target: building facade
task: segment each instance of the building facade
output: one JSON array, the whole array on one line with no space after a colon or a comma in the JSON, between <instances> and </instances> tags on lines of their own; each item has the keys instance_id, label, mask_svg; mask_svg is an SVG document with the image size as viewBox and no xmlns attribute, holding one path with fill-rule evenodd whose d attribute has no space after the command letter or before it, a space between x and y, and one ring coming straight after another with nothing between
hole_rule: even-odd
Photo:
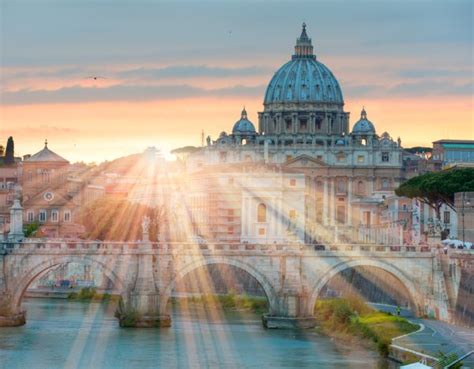
<instances>
[{"instance_id":1,"label":"building facade","mask_svg":"<svg viewBox=\"0 0 474 369\"><path fill-rule=\"evenodd\" d=\"M433 142L432 161L440 161L444 167L463 164L466 164L474 166L474 141L470 140L456 140L444 139Z\"/></svg>"},{"instance_id":2,"label":"building facade","mask_svg":"<svg viewBox=\"0 0 474 369\"><path fill-rule=\"evenodd\" d=\"M77 237L83 233L83 228L79 223L79 213L82 206L90 201L94 201L104 195L104 187L90 183L89 178L94 177L94 172L79 165L72 165L66 160L48 148L47 141L45 147L40 151L22 162L22 181L21 181L24 215L23 217L25 224L37 224L40 228L40 235L51 237Z\"/></svg>"}]
</instances>

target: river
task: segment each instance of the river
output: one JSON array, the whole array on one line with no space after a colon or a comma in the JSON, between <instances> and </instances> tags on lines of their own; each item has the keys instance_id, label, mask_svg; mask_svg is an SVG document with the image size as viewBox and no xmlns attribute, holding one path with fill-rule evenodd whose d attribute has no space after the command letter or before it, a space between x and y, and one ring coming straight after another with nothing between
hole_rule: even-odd
<instances>
[{"instance_id":1,"label":"river","mask_svg":"<svg viewBox=\"0 0 474 369\"><path fill-rule=\"evenodd\" d=\"M259 316L240 312L223 313L218 310L210 311L199 309L172 312L172 328L158 329L120 329L114 315L115 305L104 303L88 303L49 299L26 299L22 305L27 311L27 324L22 327L0 329L0 369L90 369L207 368L272 369L293 368L385 368L386 363L381 363L376 353L360 347L347 347L312 331L270 330L263 329Z\"/></svg>"}]
</instances>

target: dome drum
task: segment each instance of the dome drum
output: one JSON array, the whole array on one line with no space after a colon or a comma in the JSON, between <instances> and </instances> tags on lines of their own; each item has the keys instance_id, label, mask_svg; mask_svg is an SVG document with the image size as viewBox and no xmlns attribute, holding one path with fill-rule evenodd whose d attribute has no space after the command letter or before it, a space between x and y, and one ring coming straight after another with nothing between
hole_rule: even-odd
<instances>
[{"instance_id":1,"label":"dome drum","mask_svg":"<svg viewBox=\"0 0 474 369\"><path fill-rule=\"evenodd\" d=\"M313 134L340 134L348 132L349 113L341 112L331 112L304 110L302 111L287 111L275 113L276 112L264 112L259 114L259 132L267 134L302 133Z\"/></svg>"}]
</instances>

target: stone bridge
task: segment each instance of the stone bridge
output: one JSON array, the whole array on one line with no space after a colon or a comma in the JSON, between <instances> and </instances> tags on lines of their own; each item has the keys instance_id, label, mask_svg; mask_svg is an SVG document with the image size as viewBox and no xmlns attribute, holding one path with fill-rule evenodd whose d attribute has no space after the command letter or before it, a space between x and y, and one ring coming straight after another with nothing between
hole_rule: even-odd
<instances>
[{"instance_id":1,"label":"stone bridge","mask_svg":"<svg viewBox=\"0 0 474 369\"><path fill-rule=\"evenodd\" d=\"M449 320L452 308L450 301L456 301L455 296L448 296L447 290L455 292L456 277L448 281L442 265L443 255L428 247L412 246L344 245L312 245L290 244L283 245L154 243L144 242L117 243L113 242L70 242L58 241L36 242L26 240L19 243L0 243L0 326L17 326L25 323L25 313L21 307L22 297L33 280L58 265L74 262L94 265L102 271L122 297L119 318L121 324L131 310L135 315L134 325L139 327L156 326L169 326L171 322L166 305L176 284L189 273L201 267L212 264L229 265L243 270L256 279L266 294L269 304L268 314L263 317L264 324L269 328L288 327L314 327L313 310L321 290L332 278L348 268L369 267L381 274L388 273L395 277L405 288L412 309L419 315L432 314L443 320Z\"/></svg>"}]
</instances>

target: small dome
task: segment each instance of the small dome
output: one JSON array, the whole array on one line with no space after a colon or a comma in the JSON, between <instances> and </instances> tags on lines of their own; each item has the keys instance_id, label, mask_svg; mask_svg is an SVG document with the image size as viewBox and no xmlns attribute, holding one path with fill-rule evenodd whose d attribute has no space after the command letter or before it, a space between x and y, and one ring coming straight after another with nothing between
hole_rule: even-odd
<instances>
[{"instance_id":1,"label":"small dome","mask_svg":"<svg viewBox=\"0 0 474 369\"><path fill-rule=\"evenodd\" d=\"M367 114L364 108L361 112L361 117L358 122L355 123L353 127L352 132L354 134L375 134L375 128L374 124L367 119Z\"/></svg>"},{"instance_id":2,"label":"small dome","mask_svg":"<svg viewBox=\"0 0 474 369\"><path fill-rule=\"evenodd\" d=\"M255 135L256 131L254 126L252 122L248 120L247 115L245 108L242 111L241 115L241 119L234 124L232 131L233 134L242 135Z\"/></svg>"}]
</instances>

